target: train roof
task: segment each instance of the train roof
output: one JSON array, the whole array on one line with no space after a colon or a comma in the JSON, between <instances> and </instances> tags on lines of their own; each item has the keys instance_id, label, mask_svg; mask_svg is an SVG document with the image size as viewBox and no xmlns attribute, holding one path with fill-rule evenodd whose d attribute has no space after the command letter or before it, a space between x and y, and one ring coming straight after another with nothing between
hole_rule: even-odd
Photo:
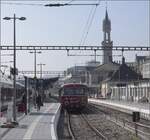
<instances>
[{"instance_id":1,"label":"train roof","mask_svg":"<svg viewBox=\"0 0 150 140\"><path fill-rule=\"evenodd\" d=\"M65 85L64 83L61 87L61 88L66 87L80 87L78 86L85 87L89 87L85 84L77 83L66 83Z\"/></svg>"}]
</instances>

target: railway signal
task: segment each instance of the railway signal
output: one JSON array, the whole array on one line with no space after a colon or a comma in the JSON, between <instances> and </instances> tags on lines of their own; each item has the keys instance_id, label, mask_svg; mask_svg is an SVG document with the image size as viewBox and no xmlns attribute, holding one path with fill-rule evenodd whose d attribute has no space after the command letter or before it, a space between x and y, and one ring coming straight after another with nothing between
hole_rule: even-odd
<instances>
[{"instance_id":1,"label":"railway signal","mask_svg":"<svg viewBox=\"0 0 150 140\"><path fill-rule=\"evenodd\" d=\"M140 112L133 112L132 118L133 120L133 122L139 122L140 120Z\"/></svg>"},{"instance_id":2,"label":"railway signal","mask_svg":"<svg viewBox=\"0 0 150 140\"><path fill-rule=\"evenodd\" d=\"M134 123L135 123L135 131L137 137L138 135L138 133L136 121L137 122L141 121L140 120L140 112L133 112L132 118Z\"/></svg>"}]
</instances>

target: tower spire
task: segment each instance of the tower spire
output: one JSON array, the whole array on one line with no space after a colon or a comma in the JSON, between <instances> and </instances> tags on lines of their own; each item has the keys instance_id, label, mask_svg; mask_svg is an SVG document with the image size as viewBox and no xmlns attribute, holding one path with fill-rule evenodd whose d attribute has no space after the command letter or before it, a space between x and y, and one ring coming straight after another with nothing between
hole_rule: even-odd
<instances>
[{"instance_id":1,"label":"tower spire","mask_svg":"<svg viewBox=\"0 0 150 140\"><path fill-rule=\"evenodd\" d=\"M106 9L105 20L109 20L108 16L107 7Z\"/></svg>"},{"instance_id":2,"label":"tower spire","mask_svg":"<svg viewBox=\"0 0 150 140\"><path fill-rule=\"evenodd\" d=\"M105 19L108 19L107 6L107 0L106 0L105 5L106 3L106 7L104 8L106 8Z\"/></svg>"},{"instance_id":3,"label":"tower spire","mask_svg":"<svg viewBox=\"0 0 150 140\"><path fill-rule=\"evenodd\" d=\"M103 50L103 63L108 63L112 61L112 44L113 42L111 40L111 34L110 36L111 28L111 22L108 16L107 7L106 8L105 17L103 21L103 25L104 39L102 42Z\"/></svg>"}]
</instances>

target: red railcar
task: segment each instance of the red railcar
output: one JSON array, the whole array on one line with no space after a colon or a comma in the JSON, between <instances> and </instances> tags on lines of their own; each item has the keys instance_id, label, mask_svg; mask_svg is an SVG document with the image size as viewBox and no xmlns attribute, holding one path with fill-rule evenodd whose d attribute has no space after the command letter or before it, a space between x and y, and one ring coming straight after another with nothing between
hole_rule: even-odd
<instances>
[{"instance_id":1,"label":"red railcar","mask_svg":"<svg viewBox=\"0 0 150 140\"><path fill-rule=\"evenodd\" d=\"M74 109L83 108L87 106L88 100L88 87L86 85L77 83L68 83L70 84L66 84L61 87L60 92L60 101L62 105L63 108L70 109Z\"/></svg>"}]
</instances>

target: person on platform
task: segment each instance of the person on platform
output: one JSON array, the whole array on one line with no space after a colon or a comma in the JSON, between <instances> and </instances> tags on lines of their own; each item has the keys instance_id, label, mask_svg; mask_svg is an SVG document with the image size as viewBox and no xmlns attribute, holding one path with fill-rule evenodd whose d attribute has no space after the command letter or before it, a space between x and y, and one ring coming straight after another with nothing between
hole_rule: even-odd
<instances>
[{"instance_id":1,"label":"person on platform","mask_svg":"<svg viewBox=\"0 0 150 140\"><path fill-rule=\"evenodd\" d=\"M27 107L26 109L27 103L27 98L25 92L22 97L22 105L23 113L24 111L27 116Z\"/></svg>"},{"instance_id":2,"label":"person on platform","mask_svg":"<svg viewBox=\"0 0 150 140\"><path fill-rule=\"evenodd\" d=\"M39 111L42 104L42 99L40 94L38 94L36 98L37 110L38 111Z\"/></svg>"}]
</instances>

